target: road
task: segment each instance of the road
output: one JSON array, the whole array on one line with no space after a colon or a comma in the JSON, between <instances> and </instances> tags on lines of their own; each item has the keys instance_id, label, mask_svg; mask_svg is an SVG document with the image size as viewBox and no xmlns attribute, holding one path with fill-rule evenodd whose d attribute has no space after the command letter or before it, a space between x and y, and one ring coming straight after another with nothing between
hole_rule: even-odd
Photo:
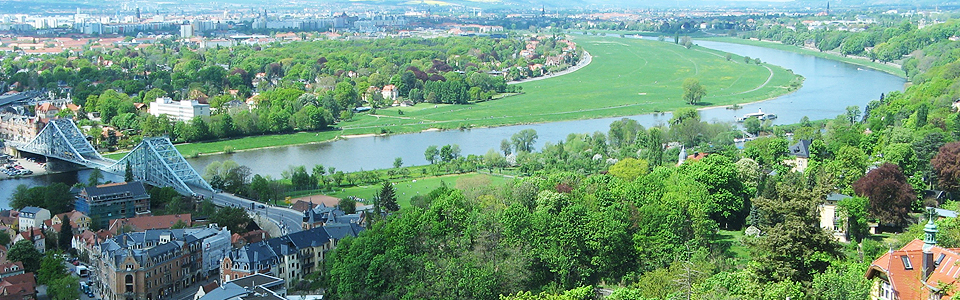
<instances>
[{"instance_id":1,"label":"road","mask_svg":"<svg viewBox=\"0 0 960 300\"><path fill-rule=\"evenodd\" d=\"M232 194L222 192L218 193L204 189L195 187L191 187L194 193L202 196L206 199L210 199L215 204L221 206L232 206L241 207L249 212L256 213L261 213L278 224L283 234L287 234L301 231L303 216L300 212L284 207L274 206L254 201L236 196Z\"/></svg>"}]
</instances>

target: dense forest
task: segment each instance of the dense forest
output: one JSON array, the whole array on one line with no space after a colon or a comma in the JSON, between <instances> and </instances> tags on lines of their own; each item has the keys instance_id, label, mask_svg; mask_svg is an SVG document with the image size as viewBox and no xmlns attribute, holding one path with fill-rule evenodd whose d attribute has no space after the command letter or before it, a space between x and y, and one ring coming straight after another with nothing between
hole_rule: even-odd
<instances>
[{"instance_id":1,"label":"dense forest","mask_svg":"<svg viewBox=\"0 0 960 300\"><path fill-rule=\"evenodd\" d=\"M608 132L572 134L564 140L534 150L505 141L481 159L481 166L505 162L524 176L505 186L478 185L440 188L378 221L357 238L344 240L328 257L324 279L331 297L341 299L398 298L491 299L592 299L597 287L612 291L611 299L867 299L872 283L864 278L866 267L881 254L901 247L922 233L916 217L925 205L956 209L958 203L923 200L924 190L940 189L957 196L960 178L960 116L953 104L960 96L960 64L955 51L960 44L945 37L897 46L910 55L903 64L913 82L905 91L880 95L864 108L852 107L835 119L782 126L760 125L761 136L738 149L732 140L739 135L733 125L705 123L694 109L679 110L668 125L646 128L627 118L613 123ZM819 226L818 207L831 192L853 196L838 203L849 242L841 243ZM899 25L878 31L904 31L876 44L895 44L907 37L936 35L956 22L919 28ZM957 219L939 220L938 244L945 247L960 247ZM808 166L800 172L787 148L800 140L810 140ZM869 234L870 222L900 234ZM694 156L678 165L681 147Z\"/></svg>"},{"instance_id":2,"label":"dense forest","mask_svg":"<svg viewBox=\"0 0 960 300\"><path fill-rule=\"evenodd\" d=\"M578 50L572 49L558 36L517 37L497 39L483 37L413 38L297 42L210 48L191 48L166 39L147 47L122 47L110 50L95 50L40 57L20 56L2 60L0 86L19 91L42 88L71 98L83 109L76 117L81 119L80 125L93 126L90 133L103 148L121 148L137 144L139 136L169 135L174 141L194 141L269 133L285 133L297 130L322 130L341 120L350 119L357 106L390 107L395 100L386 98L378 91L385 86L394 84L400 98L414 102L447 103L459 104L488 100L500 93L519 92L519 87L506 85L506 81L542 75L529 65L544 64L547 57L568 53L559 64L541 68L544 72L562 70L579 59ZM148 104L160 97L206 101L214 108L214 116L198 118L185 122L155 117L137 109L136 103ZM96 113L99 121L87 120L87 113ZM236 109L248 102L253 109ZM504 76L489 75L490 71L503 72ZM63 110L61 116L71 116L74 112ZM520 56L521 50L530 51L528 55Z\"/></svg>"}]
</instances>

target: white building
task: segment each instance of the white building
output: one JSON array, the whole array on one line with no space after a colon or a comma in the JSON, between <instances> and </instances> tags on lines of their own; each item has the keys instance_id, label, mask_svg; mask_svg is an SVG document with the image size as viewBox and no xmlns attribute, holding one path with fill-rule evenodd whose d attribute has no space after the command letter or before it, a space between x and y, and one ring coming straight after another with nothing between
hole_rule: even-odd
<instances>
[{"instance_id":1,"label":"white building","mask_svg":"<svg viewBox=\"0 0 960 300\"><path fill-rule=\"evenodd\" d=\"M171 98L166 97L162 98L158 98L155 102L150 103L149 113L157 117L164 113L175 120L189 121L197 116L210 116L210 106L207 104L200 104L197 100L179 101L173 101Z\"/></svg>"},{"instance_id":2,"label":"white building","mask_svg":"<svg viewBox=\"0 0 960 300\"><path fill-rule=\"evenodd\" d=\"M180 28L180 34L182 38L188 38L194 36L194 29L193 25L187 24L185 25L181 25Z\"/></svg>"},{"instance_id":3,"label":"white building","mask_svg":"<svg viewBox=\"0 0 960 300\"><path fill-rule=\"evenodd\" d=\"M22 232L26 231L32 228L40 228L40 225L45 221L51 219L51 214L49 210L42 208L36 207L32 207L28 206L23 208L20 212L18 223L19 231Z\"/></svg>"}]
</instances>

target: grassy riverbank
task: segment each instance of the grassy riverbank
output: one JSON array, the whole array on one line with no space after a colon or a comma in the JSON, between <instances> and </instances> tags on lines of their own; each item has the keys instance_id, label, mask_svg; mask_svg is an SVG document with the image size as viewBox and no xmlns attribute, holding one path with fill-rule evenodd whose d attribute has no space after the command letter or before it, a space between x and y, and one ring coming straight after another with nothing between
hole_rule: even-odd
<instances>
[{"instance_id":1,"label":"grassy riverbank","mask_svg":"<svg viewBox=\"0 0 960 300\"><path fill-rule=\"evenodd\" d=\"M802 79L788 70L768 64L745 63L741 57L732 54L730 61L725 59L726 53L700 47L688 49L672 43L633 39L574 35L575 41L593 56L592 63L577 71L562 76L520 84L525 93L470 105L446 105L420 104L414 107L379 109L376 114L357 114L353 120L338 123L340 130L246 137L232 140L176 145L180 152L187 156L329 141L341 136L389 133L409 133L432 129L448 129L512 125L624 116L663 111L671 111L688 105L681 98L682 93L681 82L688 77L698 78L707 91L699 107L727 105L765 100L787 93L799 87ZM108 156L117 159L124 154L118 153Z\"/></svg>"},{"instance_id":2,"label":"grassy riverbank","mask_svg":"<svg viewBox=\"0 0 960 300\"><path fill-rule=\"evenodd\" d=\"M731 37L705 37L697 39L721 42L732 43L770 48L780 50L803 54L862 66L881 71L900 77L905 78L905 74L901 68L897 65L870 61L869 59L855 57L845 56L836 53L828 52L824 52L796 46L783 44L775 41L760 41L756 40Z\"/></svg>"}]
</instances>

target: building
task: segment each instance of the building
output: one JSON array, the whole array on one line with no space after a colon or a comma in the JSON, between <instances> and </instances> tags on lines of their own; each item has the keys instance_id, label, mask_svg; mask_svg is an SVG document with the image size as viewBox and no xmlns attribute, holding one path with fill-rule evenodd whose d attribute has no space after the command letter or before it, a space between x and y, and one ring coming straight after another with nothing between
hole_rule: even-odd
<instances>
[{"instance_id":1,"label":"building","mask_svg":"<svg viewBox=\"0 0 960 300\"><path fill-rule=\"evenodd\" d=\"M381 91L384 100L385 99L392 100L396 100L399 95L399 91L397 87L394 85L385 85Z\"/></svg>"},{"instance_id":2,"label":"building","mask_svg":"<svg viewBox=\"0 0 960 300\"><path fill-rule=\"evenodd\" d=\"M24 274L25 270L23 266L23 263L18 261L19 262L9 262L0 264L0 278L4 278Z\"/></svg>"},{"instance_id":3,"label":"building","mask_svg":"<svg viewBox=\"0 0 960 300\"><path fill-rule=\"evenodd\" d=\"M184 25L180 25L180 35L182 38L186 38L193 37L194 35L194 28L192 24L186 24Z\"/></svg>"},{"instance_id":4,"label":"building","mask_svg":"<svg viewBox=\"0 0 960 300\"><path fill-rule=\"evenodd\" d=\"M74 210L70 212L54 215L51 219L44 222L45 226L48 231L60 232L63 223L68 222L73 229L72 231L75 235L83 232L89 230L91 223L91 219L79 211Z\"/></svg>"},{"instance_id":5,"label":"building","mask_svg":"<svg viewBox=\"0 0 960 300\"><path fill-rule=\"evenodd\" d=\"M255 274L226 282L221 285L214 284L206 289L202 286L195 295L194 300L222 300L267 299L286 300L286 282L280 278L263 274Z\"/></svg>"},{"instance_id":6,"label":"building","mask_svg":"<svg viewBox=\"0 0 960 300\"><path fill-rule=\"evenodd\" d=\"M146 191L142 183L138 181L118 183L101 185L94 187L88 187L81 189L77 196L75 204L75 209L80 212L85 214L96 222L99 222L98 226L102 228L107 228L111 220L122 218L130 218L140 215L145 215L150 213L150 204L149 200L150 196Z\"/></svg>"},{"instance_id":7,"label":"building","mask_svg":"<svg viewBox=\"0 0 960 300\"><path fill-rule=\"evenodd\" d=\"M934 211L928 208L928 222L924 228L925 235L923 240L915 239L899 250L888 252L873 262L866 272L866 278L873 281L870 299L876 300L913 299L952 299L960 288L960 284L957 280L960 275L960 269L956 266L960 258L960 248L944 248L937 245L936 236L938 231L935 223L936 215Z\"/></svg>"},{"instance_id":8,"label":"building","mask_svg":"<svg viewBox=\"0 0 960 300\"><path fill-rule=\"evenodd\" d=\"M789 154L794 158L783 161L788 165L792 166L792 171L797 172L803 172L808 166L808 162L810 155L810 150L809 148L812 143L812 140L801 140L793 145L789 147Z\"/></svg>"},{"instance_id":9,"label":"building","mask_svg":"<svg viewBox=\"0 0 960 300\"><path fill-rule=\"evenodd\" d=\"M40 228L44 221L49 220L51 217L50 211L43 208L27 206L20 210L18 222L18 228L20 232L27 231L32 228Z\"/></svg>"},{"instance_id":10,"label":"building","mask_svg":"<svg viewBox=\"0 0 960 300\"><path fill-rule=\"evenodd\" d=\"M22 274L16 275L0 279L0 299L36 299L36 294L37 294L35 277L33 273L24 273Z\"/></svg>"},{"instance_id":11,"label":"building","mask_svg":"<svg viewBox=\"0 0 960 300\"><path fill-rule=\"evenodd\" d=\"M174 120L189 121L197 116L210 116L210 106L207 104L201 104L196 100L174 101L171 98L166 97L162 98L158 98L155 102L150 103L149 113L155 116L159 116L164 113Z\"/></svg>"},{"instance_id":12,"label":"building","mask_svg":"<svg viewBox=\"0 0 960 300\"><path fill-rule=\"evenodd\" d=\"M309 229L257 243L253 243L231 251L221 264L220 277L221 282L226 282L236 278L240 278L256 274L266 274L282 278L289 284L302 279L304 275L315 272L320 270L326 252L332 250L339 240L347 236L356 236L362 228L354 224L329 223L325 226Z\"/></svg>"},{"instance_id":13,"label":"building","mask_svg":"<svg viewBox=\"0 0 960 300\"><path fill-rule=\"evenodd\" d=\"M849 239L846 235L846 229L843 224L843 221L837 213L837 206L839 201L847 198L851 198L850 196L836 193L830 193L826 198L824 202L818 206L818 208L820 215L820 227L833 235L835 239L841 242L845 242Z\"/></svg>"},{"instance_id":14,"label":"building","mask_svg":"<svg viewBox=\"0 0 960 300\"><path fill-rule=\"evenodd\" d=\"M226 258L232 248L231 245L231 232L224 227L218 230L215 228L191 229L187 231L196 230L192 234L202 240L201 244L203 253L202 260L202 274L203 278L208 278L219 274L221 261Z\"/></svg>"},{"instance_id":15,"label":"building","mask_svg":"<svg viewBox=\"0 0 960 300\"><path fill-rule=\"evenodd\" d=\"M12 245L22 240L29 240L33 242L35 248L41 253L45 253L45 245L46 237L42 230L38 228L34 228L30 230L23 231L16 235L12 241Z\"/></svg>"},{"instance_id":16,"label":"building","mask_svg":"<svg viewBox=\"0 0 960 300\"><path fill-rule=\"evenodd\" d=\"M120 299L161 299L178 292L201 278L202 272L202 239L181 229L179 230L151 230L143 232L126 233L105 241L100 245L100 252L94 260L95 276L100 279L99 290L103 299L113 300Z\"/></svg>"}]
</instances>

